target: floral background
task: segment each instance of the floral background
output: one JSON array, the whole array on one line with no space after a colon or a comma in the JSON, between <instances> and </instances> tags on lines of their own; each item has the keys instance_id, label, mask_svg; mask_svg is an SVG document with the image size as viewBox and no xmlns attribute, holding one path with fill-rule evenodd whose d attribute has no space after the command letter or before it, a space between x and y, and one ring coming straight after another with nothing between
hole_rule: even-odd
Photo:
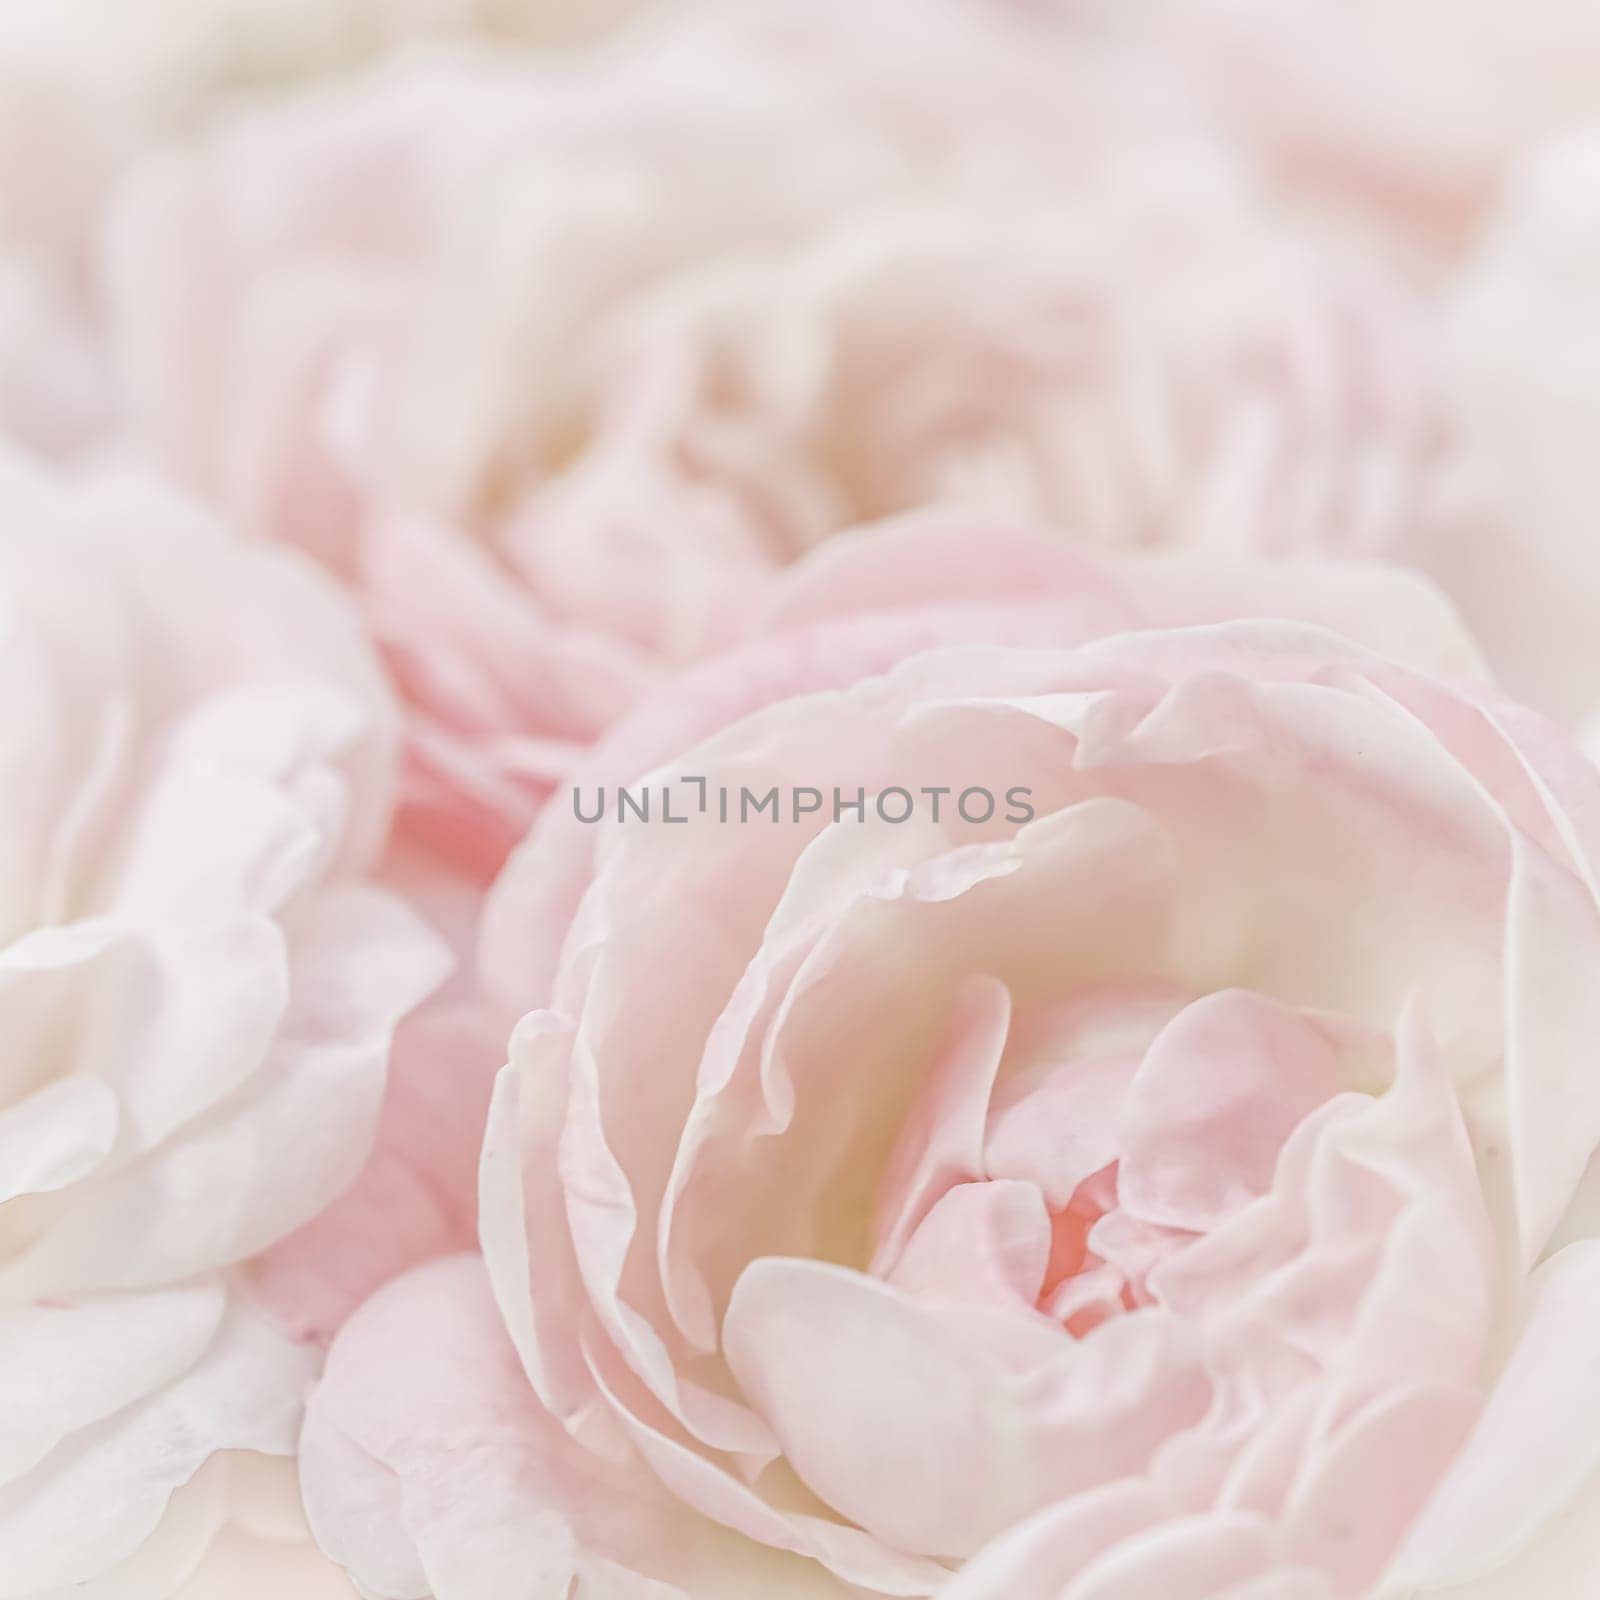
<instances>
[{"instance_id":1,"label":"floral background","mask_svg":"<svg viewBox=\"0 0 1600 1600\"><path fill-rule=\"evenodd\" d=\"M1582 0L0 0L0 1600L1587 1600L1600 1583L1600 9ZM769 816L658 809L694 788L779 797Z\"/></svg>"}]
</instances>

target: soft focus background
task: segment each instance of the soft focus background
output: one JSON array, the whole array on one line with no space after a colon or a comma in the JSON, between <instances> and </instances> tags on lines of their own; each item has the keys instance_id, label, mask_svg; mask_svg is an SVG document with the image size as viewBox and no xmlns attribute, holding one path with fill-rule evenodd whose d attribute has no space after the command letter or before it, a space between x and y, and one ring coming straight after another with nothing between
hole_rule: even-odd
<instances>
[{"instance_id":1,"label":"soft focus background","mask_svg":"<svg viewBox=\"0 0 1600 1600\"><path fill-rule=\"evenodd\" d=\"M1587 714L1600 674L1590 619L1600 580L1590 532L1600 498L1587 431L1600 370L1600 14L1582 0L932 0L867 7L660 0L158 0L9 1L0 10L0 416L14 441L64 459L136 447L175 467L158 411L194 404L201 377L175 357L153 367L146 346L210 337L207 314L281 347L273 371L250 375L253 415L207 417L210 489L263 528L263 495L299 497L268 532L327 550L326 517L306 505L358 469L267 462L263 427L330 435L332 412L283 369L309 355L310 280L347 274L359 234L368 309L411 267L407 375L433 388L414 427L404 397L347 429L341 453L376 449L408 479L403 501L463 521L472 495L496 496L501 528L474 530L548 622L589 624L619 549L650 568L648 614L600 618L603 642L697 650L751 543L699 489L706 479L761 478L764 552L814 541L819 530L962 489L1035 506L1101 541L1189 544L1199 522L1231 524L1208 541L1260 542L1246 480L1310 459L1317 487L1259 489L1280 550L1360 544L1428 569L1452 590L1512 686L1570 719ZM714 356L768 436L740 438L736 416L671 447L696 459L685 531L644 537L588 487L587 456L632 429L631 464L661 465L664 388ZM186 151L225 189L227 214L149 231L150 190ZM547 781L525 766L478 776L509 837ZM1168 364L1138 396L1119 375L1083 406L1060 399L1062 367L1105 356L1136 384L1154 361ZM863 351L850 329L873 294L898 296L898 350ZM321 348L319 394L372 360ZM955 423L939 384L972 388L992 414ZM635 358L630 419L595 389ZM1309 501L1354 494L1361 508L1319 528ZM827 483L796 479L796 450L831 452ZM536 731L587 737L593 706ZM956 464L949 432L986 433ZM684 473L639 492L682 497ZM1229 481L1203 503L1192 474ZM779 264L784 283L738 283ZM671 225L642 216L671 199Z\"/></svg>"}]
</instances>

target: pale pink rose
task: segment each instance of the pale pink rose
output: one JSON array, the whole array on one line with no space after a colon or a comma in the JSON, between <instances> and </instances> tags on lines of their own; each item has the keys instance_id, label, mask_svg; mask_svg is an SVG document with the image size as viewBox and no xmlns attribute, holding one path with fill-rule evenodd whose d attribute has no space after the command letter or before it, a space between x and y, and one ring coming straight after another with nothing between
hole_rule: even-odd
<instances>
[{"instance_id":1,"label":"pale pink rose","mask_svg":"<svg viewBox=\"0 0 1600 1600\"><path fill-rule=\"evenodd\" d=\"M1155 37L1177 54L1199 83L1210 82L1215 108L1247 137L1298 196L1353 212L1428 255L1453 254L1468 242L1510 159L1541 135L1584 121L1600 111L1600 11L1586 0L1304 0L1154 0L1133 10L1154 20Z\"/></svg>"},{"instance_id":2,"label":"pale pink rose","mask_svg":"<svg viewBox=\"0 0 1600 1600\"><path fill-rule=\"evenodd\" d=\"M0 754L0 977L7 1077L0 1113L0 1415L0 1595L132 1595L134 1583L170 1589L203 1548L204 1494L185 1488L217 1451L290 1452L318 1350L289 1339L256 1311L239 1268L314 1216L357 1176L375 1134L393 1028L445 975L445 949L410 908L372 880L391 824L396 714L372 652L344 598L311 566L278 549L236 541L164 492L121 478L65 489L8 460L0 476L4 739Z\"/></svg>"},{"instance_id":3,"label":"pale pink rose","mask_svg":"<svg viewBox=\"0 0 1600 1600\"><path fill-rule=\"evenodd\" d=\"M1427 308L1365 247L1278 221L1195 125L1169 76L1086 24L1051 33L976 1L937 5L709 7L660 19L597 58L536 72L488 61L421 65L245 120L144 185L122 211L114 256L123 395L142 448L254 530L304 544L362 593L412 715L408 826L489 872L586 747L672 665L742 637L780 567L841 528L915 506L951 500L1053 520L1065 537L1109 546L1371 556L1451 543L1463 496L1437 387Z\"/></svg>"},{"instance_id":4,"label":"pale pink rose","mask_svg":"<svg viewBox=\"0 0 1600 1600\"><path fill-rule=\"evenodd\" d=\"M1514 168L1501 201L1452 287L1452 364L1466 434L1519 536L1514 549L1497 540L1470 541L1455 552L1442 552L1438 567L1511 684L1569 719L1600 711L1600 465L1594 446L1595 419L1600 413L1600 131L1593 129L1543 146Z\"/></svg>"},{"instance_id":5,"label":"pale pink rose","mask_svg":"<svg viewBox=\"0 0 1600 1600\"><path fill-rule=\"evenodd\" d=\"M134 5L118 0L0 0L0 429L34 449L58 456L81 454L102 442L109 417L96 260L106 205L122 179L170 142L192 136L234 104L352 68L422 41L484 37L525 45L572 45L604 31L632 9L633 0L158 0Z\"/></svg>"},{"instance_id":6,"label":"pale pink rose","mask_svg":"<svg viewBox=\"0 0 1600 1600\"><path fill-rule=\"evenodd\" d=\"M498 886L482 961L490 991L523 1016L496 1091L481 1168L482 1254L434 1263L391 1284L344 1326L309 1408L301 1461L313 1531L367 1595L402 1600L582 1593L635 1597L934 1595L961 1600L1410 1600L1421 1593L1575 1600L1588 1592L1600 1450L1592 1423L1600 1268L1593 1197L1600 778L1556 730L1483 685L1470 644L1429 589L1356 565L1218 570L1179 560L1100 564L1002 527L948 515L829 546L780 589L760 640L701 667L614 730L576 782L584 809L600 784L671 789L686 823L580 822L567 797L548 810ZM718 820L721 786L782 795L779 819ZM915 801L904 823L877 810L898 789Z\"/></svg>"},{"instance_id":7,"label":"pale pink rose","mask_svg":"<svg viewBox=\"0 0 1600 1600\"><path fill-rule=\"evenodd\" d=\"M250 529L306 546L361 593L412 715L408 822L488 875L584 749L663 672L739 636L781 564L849 523L950 495L1059 515L1067 535L1125 544L1384 545L1432 490L1438 429L1418 360L1415 306L1379 269L1310 238L1279 239L1159 71L1085 34L1043 52L1035 29L978 0L896 4L713 6L670 12L598 54L553 65L463 58L419 63L232 122L200 150L147 179L121 208L112 258L120 394L135 443Z\"/></svg>"},{"instance_id":8,"label":"pale pink rose","mask_svg":"<svg viewBox=\"0 0 1600 1600\"><path fill-rule=\"evenodd\" d=\"M607 367L586 458L515 518L504 535L515 565L560 605L659 650L673 645L655 611L623 608L607 577L636 547L652 498L665 506L661 542L710 522L742 530L742 548L779 564L843 528L919 506L962 504L1050 521L1072 540L1105 547L1282 556L1402 554L1422 530L1449 517L1451 452L1423 303L1372 259L1332 234L1281 227L1247 197L1187 164L1159 172L1124 192L1044 212L1036 202L974 201L961 210L912 204L856 219L801 250L730 262L642 297L608 331Z\"/></svg>"}]
</instances>

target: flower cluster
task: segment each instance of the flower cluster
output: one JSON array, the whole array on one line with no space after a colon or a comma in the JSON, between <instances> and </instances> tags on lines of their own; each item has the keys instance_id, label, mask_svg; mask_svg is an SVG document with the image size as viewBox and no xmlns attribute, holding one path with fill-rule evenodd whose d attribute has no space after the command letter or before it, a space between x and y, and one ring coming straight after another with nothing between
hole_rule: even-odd
<instances>
[{"instance_id":1,"label":"flower cluster","mask_svg":"<svg viewBox=\"0 0 1600 1600\"><path fill-rule=\"evenodd\" d=\"M1600 546L1600 22L1581 4L1480 0L594 0L0 2L0 1380L0 1600L1588 1600L1600 1583L1600 767Z\"/></svg>"}]
</instances>

